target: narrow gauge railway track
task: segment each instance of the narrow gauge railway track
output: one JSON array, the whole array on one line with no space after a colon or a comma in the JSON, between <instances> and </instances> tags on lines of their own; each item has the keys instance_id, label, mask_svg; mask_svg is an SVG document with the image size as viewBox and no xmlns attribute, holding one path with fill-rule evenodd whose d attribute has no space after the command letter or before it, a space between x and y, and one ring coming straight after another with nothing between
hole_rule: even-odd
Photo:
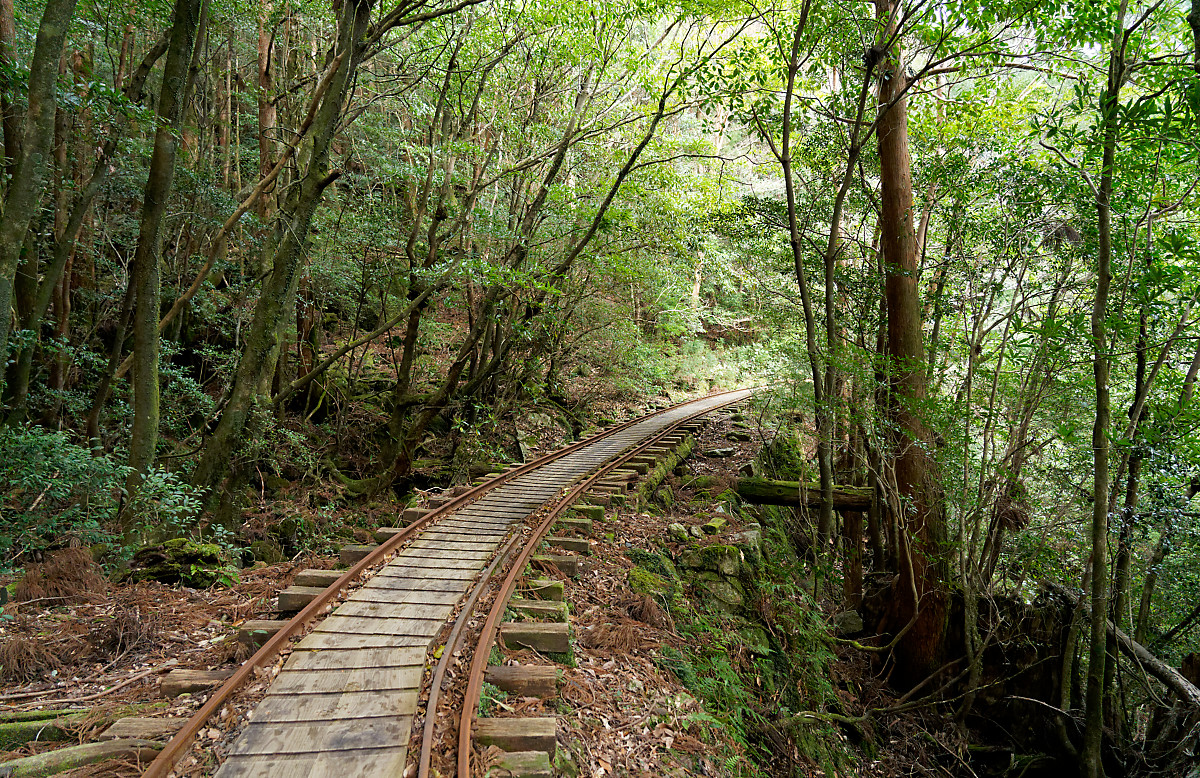
<instances>
[{"instance_id":1,"label":"narrow gauge railway track","mask_svg":"<svg viewBox=\"0 0 1200 778\"><path fill-rule=\"evenodd\" d=\"M471 730L488 654L506 603L530 557L559 514L610 471L694 419L749 398L752 390L735 390L691 401L621 424L501 474L450 501L397 532L341 576L278 631L200 708L147 769L145 776L167 778L201 730L261 668L271 667L285 648L292 651L217 772L218 778L343 778L412 775L405 765L414 760L420 777L428 775L434 736L432 725L449 656L458 654L470 637L476 640L466 692L459 711L458 774L462 778L470 776ZM420 754L412 761L407 752L428 651L457 607L466 599L433 675ZM470 636L464 629L482 592L503 574L503 582L480 632ZM532 515L550 508L532 534L508 537Z\"/></svg>"}]
</instances>

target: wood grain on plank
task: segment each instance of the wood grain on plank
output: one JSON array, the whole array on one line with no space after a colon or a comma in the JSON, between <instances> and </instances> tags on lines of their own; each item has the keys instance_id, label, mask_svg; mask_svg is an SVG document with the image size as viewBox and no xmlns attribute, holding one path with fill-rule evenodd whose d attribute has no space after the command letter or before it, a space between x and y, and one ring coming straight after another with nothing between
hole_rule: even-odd
<instances>
[{"instance_id":1,"label":"wood grain on plank","mask_svg":"<svg viewBox=\"0 0 1200 778\"><path fill-rule=\"evenodd\" d=\"M452 592L460 596L465 589L462 579L441 577L435 578L417 578L409 576L375 576L358 591L361 592L367 590L392 591L420 591L445 593Z\"/></svg>"},{"instance_id":2,"label":"wood grain on plank","mask_svg":"<svg viewBox=\"0 0 1200 778\"><path fill-rule=\"evenodd\" d=\"M231 750L231 754L275 754L326 753L370 749L389 746L404 746L408 739L410 722L407 717L389 716L320 722L267 722L254 720L244 729Z\"/></svg>"},{"instance_id":3,"label":"wood grain on plank","mask_svg":"<svg viewBox=\"0 0 1200 778\"><path fill-rule=\"evenodd\" d=\"M382 569L372 580L383 578L402 579L419 581L446 580L469 581L476 577L478 570L461 570L445 568L435 568L415 565L401 565L391 564ZM460 589L465 588L460 584Z\"/></svg>"},{"instance_id":4,"label":"wood grain on plank","mask_svg":"<svg viewBox=\"0 0 1200 778\"><path fill-rule=\"evenodd\" d=\"M223 778L363 778L380 775L401 775L404 770L406 747L391 747L324 755L266 756L236 756L226 761L217 775Z\"/></svg>"},{"instance_id":5,"label":"wood grain on plank","mask_svg":"<svg viewBox=\"0 0 1200 778\"><path fill-rule=\"evenodd\" d=\"M430 635L351 634L343 635L314 631L305 637L297 647L301 649L415 647L427 650L432 639Z\"/></svg>"},{"instance_id":6,"label":"wood grain on plank","mask_svg":"<svg viewBox=\"0 0 1200 778\"><path fill-rule=\"evenodd\" d=\"M396 589L364 589L355 593L353 601L360 602L385 602L440 605L455 605L462 597L462 592L443 592Z\"/></svg>"},{"instance_id":7,"label":"wood grain on plank","mask_svg":"<svg viewBox=\"0 0 1200 778\"><path fill-rule=\"evenodd\" d=\"M333 615L319 623L312 634L327 633L336 633L346 635L384 635L394 637L406 636L411 637L431 637L439 631L444 623L444 619L429 620L405 619L383 619L348 617Z\"/></svg>"},{"instance_id":8,"label":"wood grain on plank","mask_svg":"<svg viewBox=\"0 0 1200 778\"><path fill-rule=\"evenodd\" d=\"M294 695L282 695L268 694L254 710L251 720L266 722L295 722L304 721L315 722L388 716L409 717L415 712L418 700L418 689L404 689Z\"/></svg>"},{"instance_id":9,"label":"wood grain on plank","mask_svg":"<svg viewBox=\"0 0 1200 778\"><path fill-rule=\"evenodd\" d=\"M384 603L365 601L355 599L344 603L336 611L338 616L380 618L405 618L439 620L443 621L451 614L452 606L411 603Z\"/></svg>"},{"instance_id":10,"label":"wood grain on plank","mask_svg":"<svg viewBox=\"0 0 1200 778\"><path fill-rule=\"evenodd\" d=\"M270 687L272 694L284 695L289 694L418 689L424 668L422 664L403 667L346 668L315 670L285 670L278 675Z\"/></svg>"},{"instance_id":11,"label":"wood grain on plank","mask_svg":"<svg viewBox=\"0 0 1200 778\"><path fill-rule=\"evenodd\" d=\"M293 652L284 665L284 670L317 670L333 668L359 668L404 666L423 663L425 659L425 652L418 648L408 647L404 648L337 649L317 650L298 650Z\"/></svg>"}]
</instances>

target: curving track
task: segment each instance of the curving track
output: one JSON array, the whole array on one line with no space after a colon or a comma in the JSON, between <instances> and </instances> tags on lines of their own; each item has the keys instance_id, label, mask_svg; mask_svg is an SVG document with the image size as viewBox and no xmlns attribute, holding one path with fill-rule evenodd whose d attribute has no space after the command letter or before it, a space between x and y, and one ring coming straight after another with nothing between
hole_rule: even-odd
<instances>
[{"instance_id":1,"label":"curving track","mask_svg":"<svg viewBox=\"0 0 1200 778\"><path fill-rule=\"evenodd\" d=\"M387 554L405 544L359 588L293 646L291 654L217 773L220 778L347 778L414 774L408 762L420 762L422 775L428 770L428 752L410 760L407 749L428 651L459 602L470 593L470 605L490 575L507 572L504 597L550 523L549 519L526 541L510 571L492 560L512 529L543 508L574 497L623 459L693 418L746 399L752 390L737 390L685 403L605 431L499 476L446 505L398 534L341 578L256 654L197 714L151 766L146 775L165 777L207 720L257 668L265 666L351 583ZM464 761L470 746L468 739L459 744ZM485 624L481 645L491 639Z\"/></svg>"}]
</instances>

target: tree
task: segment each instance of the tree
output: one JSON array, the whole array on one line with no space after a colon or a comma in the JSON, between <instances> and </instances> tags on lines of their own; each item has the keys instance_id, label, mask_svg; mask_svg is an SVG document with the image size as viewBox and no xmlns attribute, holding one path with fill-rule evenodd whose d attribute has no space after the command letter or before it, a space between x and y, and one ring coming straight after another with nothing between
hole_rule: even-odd
<instances>
[{"instance_id":1,"label":"tree","mask_svg":"<svg viewBox=\"0 0 1200 778\"><path fill-rule=\"evenodd\" d=\"M878 97L880 116L877 132L881 187L879 215L887 317L887 351L891 420L895 427L890 477L895 479L896 502L890 507L900 518L904 531L900 535L899 581L892 611L892 628L904 633L897 647L897 662L908 682L917 683L936 668L942 657L948 605L944 571L944 546L947 536L932 456L932 437L920 415L927 396L924 343L917 275L920 249L914 232L911 168L908 145L906 81L898 32L902 9L898 2L876 0L876 15L880 28L877 54L881 59Z\"/></svg>"},{"instance_id":2,"label":"tree","mask_svg":"<svg viewBox=\"0 0 1200 778\"><path fill-rule=\"evenodd\" d=\"M160 291L161 229L173 181L180 123L188 90L188 74L197 32L204 6L203 0L176 0L157 111L158 120L148 176L143 194L140 224L130 284L135 291L133 314L134 365L133 394L133 421L129 450L130 479L128 486L132 492L155 460L159 429L159 373L160 345L158 329Z\"/></svg>"}]
</instances>

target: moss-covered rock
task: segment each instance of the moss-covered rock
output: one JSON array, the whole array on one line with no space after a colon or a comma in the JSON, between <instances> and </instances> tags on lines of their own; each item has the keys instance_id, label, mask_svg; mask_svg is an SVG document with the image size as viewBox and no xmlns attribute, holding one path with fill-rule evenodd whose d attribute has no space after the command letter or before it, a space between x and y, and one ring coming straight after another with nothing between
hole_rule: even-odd
<instances>
[{"instance_id":1,"label":"moss-covered rock","mask_svg":"<svg viewBox=\"0 0 1200 778\"><path fill-rule=\"evenodd\" d=\"M634 564L643 569L658 575L673 579L678 578L678 572L671 560L662 554L635 548L627 550L627 555Z\"/></svg>"},{"instance_id":2,"label":"moss-covered rock","mask_svg":"<svg viewBox=\"0 0 1200 778\"><path fill-rule=\"evenodd\" d=\"M634 567L627 572L627 582L629 587L634 593L653 597L660 601L669 604L674 603L682 593L682 586L678 580L651 572L639 567Z\"/></svg>"},{"instance_id":3,"label":"moss-covered rock","mask_svg":"<svg viewBox=\"0 0 1200 778\"><path fill-rule=\"evenodd\" d=\"M221 547L212 543L201 543L183 538L176 538L156 546L142 549L133 557L131 579L136 582L151 580L169 584L179 584L195 588L207 588L231 573L231 562Z\"/></svg>"},{"instance_id":4,"label":"moss-covered rock","mask_svg":"<svg viewBox=\"0 0 1200 778\"><path fill-rule=\"evenodd\" d=\"M668 509L674 504L674 495L672 490L669 487L665 486L658 489L654 494L654 498L655 502Z\"/></svg>"},{"instance_id":5,"label":"moss-covered rock","mask_svg":"<svg viewBox=\"0 0 1200 778\"><path fill-rule=\"evenodd\" d=\"M280 563L284 560L284 555L280 546L273 541L269 540L258 540L251 543L249 548L255 562L262 562L268 565L272 565Z\"/></svg>"},{"instance_id":6,"label":"moss-covered rock","mask_svg":"<svg viewBox=\"0 0 1200 778\"><path fill-rule=\"evenodd\" d=\"M742 572L744 559L740 549L735 546L727 545L710 545L706 546L692 545L680 552L678 560L679 565L690 570L714 572L732 578L739 576Z\"/></svg>"},{"instance_id":7,"label":"moss-covered rock","mask_svg":"<svg viewBox=\"0 0 1200 778\"><path fill-rule=\"evenodd\" d=\"M694 584L700 597L698 599L701 604L717 612L731 615L737 613L745 603L745 591L741 582L734 578L727 577L715 572L704 571L697 574L693 579Z\"/></svg>"},{"instance_id":8,"label":"moss-covered rock","mask_svg":"<svg viewBox=\"0 0 1200 778\"><path fill-rule=\"evenodd\" d=\"M750 653L760 656L767 656L770 652L770 642L766 631L761 627L753 625L749 625L738 630L738 635L742 643Z\"/></svg>"},{"instance_id":9,"label":"moss-covered rock","mask_svg":"<svg viewBox=\"0 0 1200 778\"><path fill-rule=\"evenodd\" d=\"M761 566L764 558L763 551L763 538L761 525L752 523L747 525L740 531L728 537L729 543L740 549L745 560L751 567L757 568Z\"/></svg>"}]
</instances>

